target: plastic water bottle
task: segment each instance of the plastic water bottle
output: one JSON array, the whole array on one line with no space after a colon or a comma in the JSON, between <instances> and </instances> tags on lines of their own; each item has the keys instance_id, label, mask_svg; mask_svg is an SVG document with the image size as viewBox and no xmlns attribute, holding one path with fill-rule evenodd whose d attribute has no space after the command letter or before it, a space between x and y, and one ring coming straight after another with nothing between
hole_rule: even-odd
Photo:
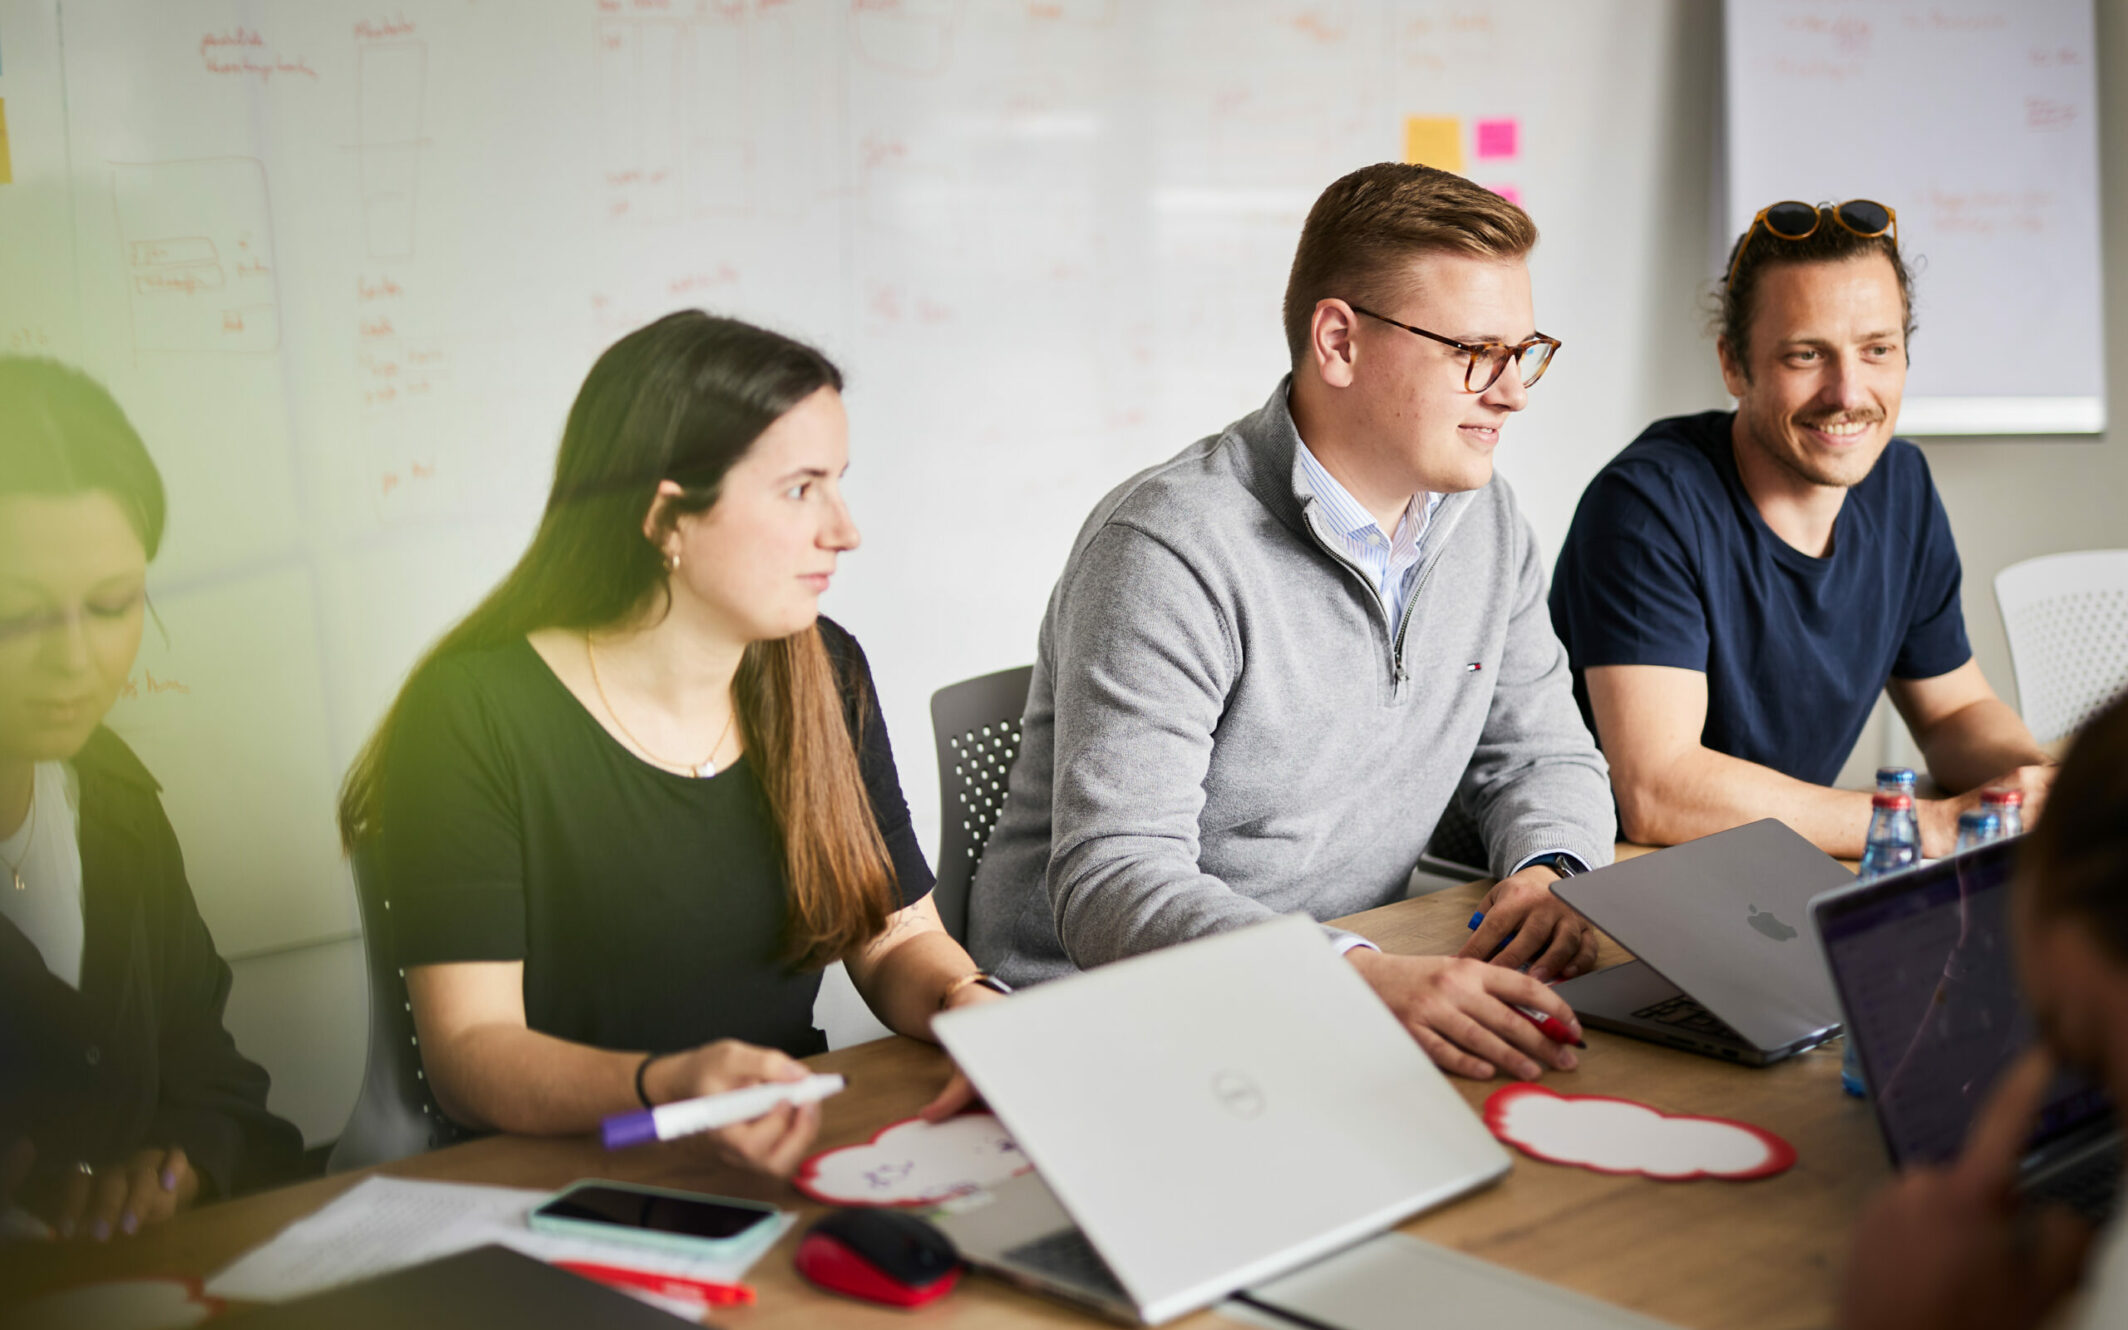
<instances>
[{"instance_id":1,"label":"plastic water bottle","mask_svg":"<svg viewBox=\"0 0 2128 1330\"><path fill-rule=\"evenodd\" d=\"M1917 785L1916 773L1911 767L1879 767L1876 776L1876 792L1881 793L1905 793L1910 799L1915 796Z\"/></svg>"},{"instance_id":2,"label":"plastic water bottle","mask_svg":"<svg viewBox=\"0 0 2128 1330\"><path fill-rule=\"evenodd\" d=\"M1863 881L1907 868L1919 859L1919 837L1912 796L1903 792L1878 792L1872 799L1873 812L1859 874Z\"/></svg>"},{"instance_id":3,"label":"plastic water bottle","mask_svg":"<svg viewBox=\"0 0 2128 1330\"><path fill-rule=\"evenodd\" d=\"M1872 802L1873 811L1859 873L1860 879L1867 880L1904 869L1919 860L1919 838L1911 794L1896 788L1875 793ZM1867 1091L1853 1033L1848 1032L1842 1068L1842 1087L1849 1095L1862 1098ZM1886 769L1878 774L1882 782L1889 773L1896 782L1898 772L1904 771L1908 782L1913 778L1910 769Z\"/></svg>"},{"instance_id":4,"label":"plastic water bottle","mask_svg":"<svg viewBox=\"0 0 2128 1330\"><path fill-rule=\"evenodd\" d=\"M2000 817L1992 810L1982 808L1961 813L1959 819L1954 854L1961 854L1968 850L1999 838L2001 833Z\"/></svg>"},{"instance_id":5,"label":"plastic water bottle","mask_svg":"<svg viewBox=\"0 0 2128 1330\"><path fill-rule=\"evenodd\" d=\"M1992 789L1982 792L1982 809L1994 812L1999 819L1997 837L2010 837L2022 834L2023 830L2022 814L2023 796L2021 791L2013 789Z\"/></svg>"}]
</instances>

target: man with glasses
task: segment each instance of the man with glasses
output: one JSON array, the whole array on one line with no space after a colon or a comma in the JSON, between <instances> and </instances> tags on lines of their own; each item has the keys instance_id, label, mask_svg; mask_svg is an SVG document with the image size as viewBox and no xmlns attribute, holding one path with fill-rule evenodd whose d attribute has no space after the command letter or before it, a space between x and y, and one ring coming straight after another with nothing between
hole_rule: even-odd
<instances>
[{"instance_id":1,"label":"man with glasses","mask_svg":"<svg viewBox=\"0 0 2128 1330\"><path fill-rule=\"evenodd\" d=\"M1384 163L1341 178L1318 199L1303 228L1284 303L1292 371L1261 409L1113 490L1083 526L1047 609L1010 790L971 896L970 951L1003 979L1022 985L1298 910L1323 920L1399 899L1444 810L1457 800L1477 823L1499 881L1461 957L1388 956L1342 933L1331 938L1437 1062L1460 1074L1532 1076L1575 1061L1510 1004L1574 1020L1543 982L1591 968L1595 935L1546 890L1556 876L1609 861L1615 830L1605 768L1572 702L1565 657L1543 609L1543 567L1531 529L1492 464L1503 431L1560 344L1535 330L1526 257L1537 231L1520 208L1445 171Z\"/></svg>"},{"instance_id":2,"label":"man with glasses","mask_svg":"<svg viewBox=\"0 0 2128 1330\"><path fill-rule=\"evenodd\" d=\"M1898 250L1895 213L1884 205L1858 199L1837 206L1787 202L1762 210L1734 247L1721 294L1717 356L1736 409L1658 420L1606 466L1587 488L1559 557L1550 601L1553 621L1572 658L1577 696L1611 764L1624 835L1642 843L1672 844L1772 815L1834 855L1859 856L1870 818L1869 794L1829 789L1886 688L1939 784L1958 796L1918 803L1924 855L1950 853L1960 812L1977 805L1982 785L2015 785L2033 816L2052 776L2046 757L2014 711L1997 698L1974 660L1962 620L1960 559L1922 452L1891 434L1901 403L1912 331L1911 278Z\"/></svg>"}]
</instances>

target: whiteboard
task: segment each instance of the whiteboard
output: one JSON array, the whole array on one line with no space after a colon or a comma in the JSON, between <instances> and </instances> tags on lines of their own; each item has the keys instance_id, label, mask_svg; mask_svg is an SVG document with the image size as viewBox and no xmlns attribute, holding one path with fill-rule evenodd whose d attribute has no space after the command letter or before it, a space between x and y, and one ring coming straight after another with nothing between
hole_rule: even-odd
<instances>
[{"instance_id":1,"label":"whiteboard","mask_svg":"<svg viewBox=\"0 0 2128 1330\"><path fill-rule=\"evenodd\" d=\"M1041 611L1080 522L1109 487L1261 404L1286 366L1278 304L1305 209L1336 175L1403 152L1411 118L1451 119L1471 178L1519 194L1546 234L1532 261L1539 326L1567 343L1499 457L1550 550L1591 474L1654 417L1722 402L1695 304L1711 143L1717 13L1699 0L1513 7L1449 0L0 0L0 69L16 177L0 194L0 339L83 365L114 389L167 475L172 525L149 582L159 620L113 722L161 778L205 917L232 958L353 932L356 917L331 818L337 781L421 649L507 571L537 523L567 406L596 353L641 322L686 305L746 316L818 343L848 372L853 469L846 489L864 535L823 604L869 651L919 835L931 842L939 816L927 700L943 684L1032 660Z\"/></svg>"},{"instance_id":2,"label":"whiteboard","mask_svg":"<svg viewBox=\"0 0 2128 1330\"><path fill-rule=\"evenodd\" d=\"M1898 427L1903 433L2017 435L2101 432L2105 425L2094 8L2090 0L1729 0L1726 6L1727 236L1740 235L1760 208L1785 198L1816 202L1868 197L1897 209L1900 247L1918 269L1912 362Z\"/></svg>"}]
</instances>

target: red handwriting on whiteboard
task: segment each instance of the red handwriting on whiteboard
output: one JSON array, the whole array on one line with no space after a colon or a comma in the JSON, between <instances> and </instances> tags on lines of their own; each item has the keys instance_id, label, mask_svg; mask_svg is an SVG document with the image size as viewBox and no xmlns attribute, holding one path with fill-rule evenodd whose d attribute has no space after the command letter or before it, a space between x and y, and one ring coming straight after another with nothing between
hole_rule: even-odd
<instances>
[{"instance_id":1,"label":"red handwriting on whiteboard","mask_svg":"<svg viewBox=\"0 0 2128 1330\"><path fill-rule=\"evenodd\" d=\"M2074 123L2077 118L2077 107L2073 104L2040 97L2026 97L2026 123L2029 128L2040 130L2060 129Z\"/></svg>"},{"instance_id":2,"label":"red handwriting on whiteboard","mask_svg":"<svg viewBox=\"0 0 2128 1330\"><path fill-rule=\"evenodd\" d=\"M365 338L378 338L395 336L395 330L389 318L363 318L359 323L359 335Z\"/></svg>"},{"instance_id":3,"label":"red handwriting on whiteboard","mask_svg":"<svg viewBox=\"0 0 2128 1330\"><path fill-rule=\"evenodd\" d=\"M396 11L391 18L376 20L358 20L353 27L353 35L358 40L382 40L413 35L417 25Z\"/></svg>"},{"instance_id":4,"label":"red handwriting on whiteboard","mask_svg":"<svg viewBox=\"0 0 2128 1330\"><path fill-rule=\"evenodd\" d=\"M712 273L697 273L671 279L667 284L667 294L676 297L733 284L740 278L737 270L728 263L721 263Z\"/></svg>"},{"instance_id":5,"label":"red handwriting on whiteboard","mask_svg":"<svg viewBox=\"0 0 2128 1330\"><path fill-rule=\"evenodd\" d=\"M382 496L389 496L396 489L409 481L397 472L390 471L380 474L380 490ZM412 481L431 480L435 475L435 465L412 462L409 468Z\"/></svg>"},{"instance_id":6,"label":"red handwriting on whiteboard","mask_svg":"<svg viewBox=\"0 0 2128 1330\"><path fill-rule=\"evenodd\" d=\"M144 671L143 679L128 678L121 690L121 696L128 698L136 698L144 691L149 694L172 692L189 695L192 690L188 685L174 680L159 679L150 671Z\"/></svg>"},{"instance_id":7,"label":"red handwriting on whiteboard","mask_svg":"<svg viewBox=\"0 0 2128 1330\"><path fill-rule=\"evenodd\" d=\"M860 165L863 170L873 170L891 162L904 161L910 156L907 144L897 139L883 139L868 135L859 144Z\"/></svg>"},{"instance_id":8,"label":"red handwriting on whiteboard","mask_svg":"<svg viewBox=\"0 0 2128 1330\"><path fill-rule=\"evenodd\" d=\"M315 81L320 75L302 58L289 59L269 48L258 30L236 26L203 35L198 47L206 72L219 75L257 77L262 85L269 83L275 75L296 75Z\"/></svg>"},{"instance_id":9,"label":"red handwriting on whiteboard","mask_svg":"<svg viewBox=\"0 0 2128 1330\"><path fill-rule=\"evenodd\" d=\"M372 280L357 276L357 288L358 300L365 302L394 298L404 293L402 288L387 275Z\"/></svg>"},{"instance_id":10,"label":"red handwriting on whiteboard","mask_svg":"<svg viewBox=\"0 0 2128 1330\"><path fill-rule=\"evenodd\" d=\"M219 33L211 33L203 36L200 43L201 55L205 58L215 53L218 49L233 48L263 48L263 38L255 31L236 26Z\"/></svg>"}]
</instances>

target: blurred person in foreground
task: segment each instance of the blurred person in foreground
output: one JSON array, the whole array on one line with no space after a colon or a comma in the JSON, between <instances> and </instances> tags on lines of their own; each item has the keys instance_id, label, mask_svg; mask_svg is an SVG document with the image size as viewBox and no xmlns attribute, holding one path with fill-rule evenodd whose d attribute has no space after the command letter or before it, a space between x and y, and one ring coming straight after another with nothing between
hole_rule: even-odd
<instances>
[{"instance_id":1,"label":"blurred person in foreground","mask_svg":"<svg viewBox=\"0 0 2128 1330\"><path fill-rule=\"evenodd\" d=\"M13 1231L108 1241L195 1204L286 1179L300 1166L301 1136L267 1110L268 1074L240 1054L221 1021L232 979L196 906L155 778L103 722L132 670L144 627L146 570L165 529L165 498L160 473L113 397L83 374L50 361L0 357L0 1144Z\"/></svg>"},{"instance_id":2,"label":"blurred person in foreground","mask_svg":"<svg viewBox=\"0 0 2128 1330\"><path fill-rule=\"evenodd\" d=\"M2128 1103L2128 695L2096 718L2076 740L2055 783L2047 817L2023 844L2011 909L2020 975L2043 1045L2011 1065L1975 1119L1961 1157L1944 1167L1910 1169L1880 1193L1857 1224L1840 1319L1847 1330L2017 1330L2069 1312L2067 1325L2087 1330L2128 1325L2128 1227L2116 1217L2093 1250L2089 1227L2061 1209L2026 1206L2016 1193L2017 1170L2055 1066L2067 1066L2105 1088L2115 1106ZM2080 1308L2067 1301L2080 1282L2087 1296Z\"/></svg>"}]
</instances>

